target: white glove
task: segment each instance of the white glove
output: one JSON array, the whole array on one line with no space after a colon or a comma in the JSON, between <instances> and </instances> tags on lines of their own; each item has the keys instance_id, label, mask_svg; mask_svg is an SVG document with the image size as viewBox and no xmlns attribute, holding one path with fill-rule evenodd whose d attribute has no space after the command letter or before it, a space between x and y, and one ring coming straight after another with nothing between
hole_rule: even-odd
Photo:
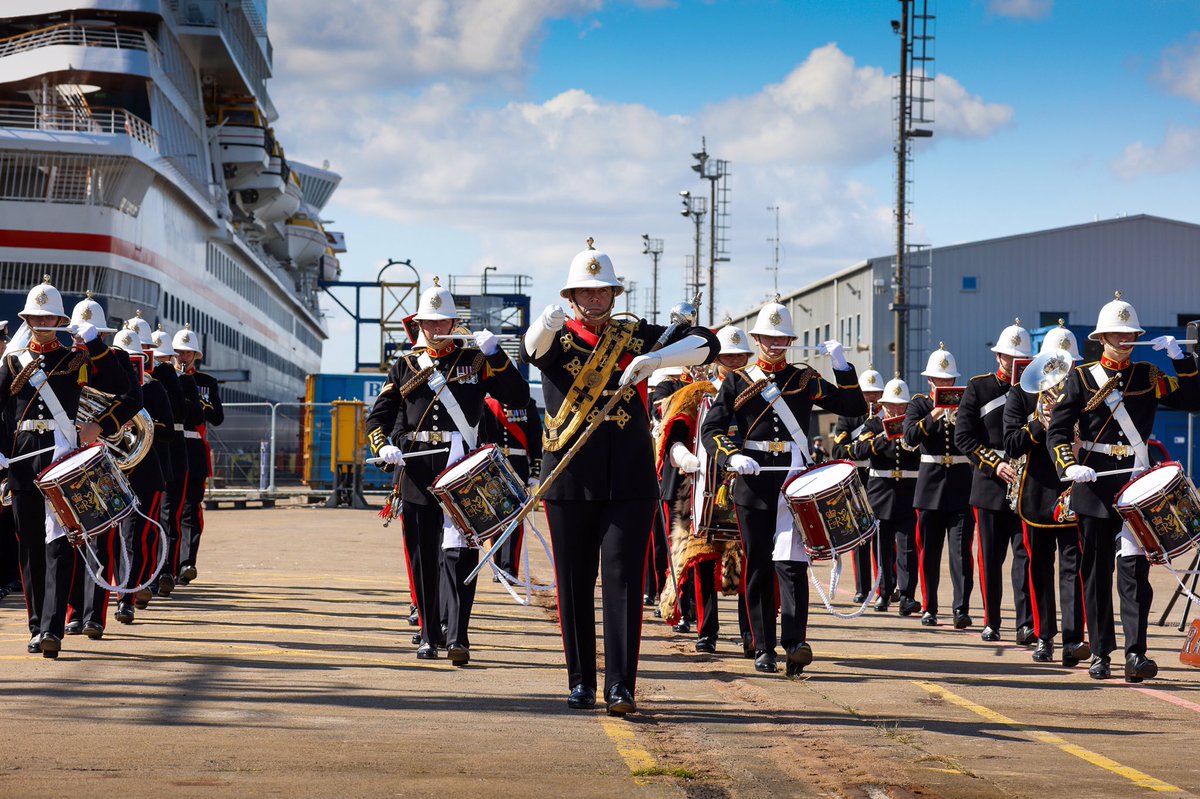
<instances>
[{"instance_id":1,"label":"white glove","mask_svg":"<svg viewBox=\"0 0 1200 799\"><path fill-rule=\"evenodd\" d=\"M382 447L378 453L378 457L388 464L398 465L403 462L403 453L400 448L390 444Z\"/></svg>"},{"instance_id":2,"label":"white glove","mask_svg":"<svg viewBox=\"0 0 1200 799\"><path fill-rule=\"evenodd\" d=\"M532 490L536 490L540 485L540 480L538 477L530 476L526 482L526 487Z\"/></svg>"},{"instance_id":3,"label":"white glove","mask_svg":"<svg viewBox=\"0 0 1200 799\"><path fill-rule=\"evenodd\" d=\"M740 454L735 454L730 457L727 463L728 468L740 475L755 475L759 474L761 468L757 461L747 456Z\"/></svg>"},{"instance_id":4,"label":"white glove","mask_svg":"<svg viewBox=\"0 0 1200 799\"><path fill-rule=\"evenodd\" d=\"M555 304L551 304L546 307L542 313L542 324L549 330L556 331L562 328L565 323L565 311L562 306Z\"/></svg>"},{"instance_id":5,"label":"white glove","mask_svg":"<svg viewBox=\"0 0 1200 799\"><path fill-rule=\"evenodd\" d=\"M1177 360L1183 357L1182 349L1173 336L1165 335L1151 340L1152 349L1161 351L1165 350L1169 358L1173 360Z\"/></svg>"},{"instance_id":6,"label":"white glove","mask_svg":"<svg viewBox=\"0 0 1200 799\"><path fill-rule=\"evenodd\" d=\"M4 469L8 467L9 463L8 459L2 454L0 454L0 469Z\"/></svg>"},{"instance_id":7,"label":"white glove","mask_svg":"<svg viewBox=\"0 0 1200 799\"><path fill-rule=\"evenodd\" d=\"M1071 465L1066 468L1063 475L1069 480L1073 482L1094 482L1097 478L1096 472L1093 468L1080 465Z\"/></svg>"},{"instance_id":8,"label":"white glove","mask_svg":"<svg viewBox=\"0 0 1200 799\"><path fill-rule=\"evenodd\" d=\"M844 349L840 342L836 340L828 340L821 344L823 354L827 354L831 359L833 369L837 371L845 371L850 368L844 354Z\"/></svg>"},{"instance_id":9,"label":"white glove","mask_svg":"<svg viewBox=\"0 0 1200 799\"><path fill-rule=\"evenodd\" d=\"M493 355L497 350L499 346L499 339L497 335L485 329L485 330L478 331L473 334L475 341L482 353L486 356Z\"/></svg>"},{"instance_id":10,"label":"white glove","mask_svg":"<svg viewBox=\"0 0 1200 799\"><path fill-rule=\"evenodd\" d=\"M96 339L98 334L97 328L92 324L85 322L70 325L68 329L70 333L79 339L84 343L88 343Z\"/></svg>"},{"instance_id":11,"label":"white glove","mask_svg":"<svg viewBox=\"0 0 1200 799\"><path fill-rule=\"evenodd\" d=\"M622 387L637 383L648 378L658 367L661 361L660 357L656 354L648 354L635 357L624 371L618 384Z\"/></svg>"},{"instance_id":12,"label":"white glove","mask_svg":"<svg viewBox=\"0 0 1200 799\"><path fill-rule=\"evenodd\" d=\"M677 442L672 446L670 453L671 462L680 469L681 472L688 474L693 474L699 471L700 465L700 460L696 455L689 451L687 447L681 443Z\"/></svg>"}]
</instances>

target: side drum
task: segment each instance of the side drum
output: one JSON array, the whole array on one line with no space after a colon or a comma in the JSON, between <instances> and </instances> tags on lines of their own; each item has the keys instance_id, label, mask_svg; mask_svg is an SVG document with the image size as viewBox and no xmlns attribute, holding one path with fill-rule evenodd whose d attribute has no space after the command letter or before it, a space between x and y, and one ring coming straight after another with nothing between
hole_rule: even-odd
<instances>
[{"instance_id":1,"label":"side drum","mask_svg":"<svg viewBox=\"0 0 1200 799\"><path fill-rule=\"evenodd\" d=\"M67 531L72 542L77 544L103 535L132 513L137 508L137 500L127 480L108 451L106 443L96 442L71 453L48 466L34 481L47 500L58 522Z\"/></svg>"},{"instance_id":2,"label":"side drum","mask_svg":"<svg viewBox=\"0 0 1200 799\"><path fill-rule=\"evenodd\" d=\"M724 493L725 499L724 505L718 504L717 499L723 486L720 482L715 481L713 475L709 473L703 486L697 481L693 482L693 502L694 534L695 538L702 538L711 543L741 542L741 534L732 497L732 488L726 485ZM708 481L716 483L710 487Z\"/></svg>"},{"instance_id":3,"label":"side drum","mask_svg":"<svg viewBox=\"0 0 1200 799\"><path fill-rule=\"evenodd\" d=\"M439 475L430 489L446 515L472 546L481 547L484 542L502 532L511 520L521 512L529 499L525 486L509 462L495 446L489 445L472 452Z\"/></svg>"},{"instance_id":4,"label":"side drum","mask_svg":"<svg viewBox=\"0 0 1200 799\"><path fill-rule=\"evenodd\" d=\"M1162 564L1200 543L1200 496L1178 462L1167 462L1148 470L1125 485L1116 495L1114 506L1147 554L1151 562Z\"/></svg>"},{"instance_id":5,"label":"side drum","mask_svg":"<svg viewBox=\"0 0 1200 799\"><path fill-rule=\"evenodd\" d=\"M792 514L806 550L811 560L828 560L858 546L873 535L878 525L859 477L857 468L851 461L839 460L829 462L809 469L789 479L783 486L784 498Z\"/></svg>"}]
</instances>

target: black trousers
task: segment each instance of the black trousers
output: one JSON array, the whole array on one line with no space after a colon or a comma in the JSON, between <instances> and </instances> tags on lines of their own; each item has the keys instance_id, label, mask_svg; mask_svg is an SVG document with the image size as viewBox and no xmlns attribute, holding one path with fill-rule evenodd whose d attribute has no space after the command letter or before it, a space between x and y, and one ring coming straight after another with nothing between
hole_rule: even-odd
<instances>
[{"instance_id":1,"label":"black trousers","mask_svg":"<svg viewBox=\"0 0 1200 799\"><path fill-rule=\"evenodd\" d=\"M525 530L525 524L521 522L513 534L502 544L498 553L494 558L494 563L510 575L520 577L519 571L521 564L521 555ZM529 580L529 574L525 578Z\"/></svg>"},{"instance_id":2,"label":"black trousers","mask_svg":"<svg viewBox=\"0 0 1200 799\"><path fill-rule=\"evenodd\" d=\"M128 577L124 584L125 589L145 583L158 575L152 573L160 557L161 538L159 531L148 519L134 513L122 521L120 528L120 539L131 565ZM147 494L143 492L138 494L139 510L152 520L160 520L163 491L154 491ZM121 598L125 599L127 592L122 592Z\"/></svg>"},{"instance_id":3,"label":"black trousers","mask_svg":"<svg viewBox=\"0 0 1200 799\"><path fill-rule=\"evenodd\" d=\"M203 440L190 438L187 442L189 463L180 517L180 533L179 566L195 566L204 525L203 516L203 500L208 478L208 458L207 449Z\"/></svg>"},{"instance_id":4,"label":"black trousers","mask_svg":"<svg viewBox=\"0 0 1200 799\"><path fill-rule=\"evenodd\" d=\"M774 565L778 581L780 598L780 643L786 651L797 644L806 643L809 609L809 600L808 563L796 561L776 561Z\"/></svg>"},{"instance_id":5,"label":"black trousers","mask_svg":"<svg viewBox=\"0 0 1200 799\"><path fill-rule=\"evenodd\" d=\"M440 586L442 615L446 628L445 640L448 645L470 646L469 633L469 623L475 597L477 581L473 580L468 584L463 581L479 563L481 550L465 547L445 549L441 551L441 582Z\"/></svg>"},{"instance_id":6,"label":"black trousers","mask_svg":"<svg viewBox=\"0 0 1200 799\"><path fill-rule=\"evenodd\" d=\"M14 514L11 507L0 506L0 588L9 584L20 581L19 552L19 547L16 534Z\"/></svg>"},{"instance_id":7,"label":"black trousers","mask_svg":"<svg viewBox=\"0 0 1200 799\"><path fill-rule=\"evenodd\" d=\"M75 552L76 560L69 593L67 621L79 619L84 623L95 623L103 629L106 625L109 595L109 590L97 584L90 573L86 562L80 552ZM124 570L129 565L127 560L123 565L121 557L121 539L117 528L90 542L90 549L96 554L98 563L90 563L99 577L114 585L125 574Z\"/></svg>"},{"instance_id":8,"label":"black trousers","mask_svg":"<svg viewBox=\"0 0 1200 799\"><path fill-rule=\"evenodd\" d=\"M1009 510L996 510L974 508L978 540L979 576L985 614L985 625L998 631L1001 627L1001 606L1004 592L1003 579L1003 566L1010 548L1013 556L1010 572L1015 612L1015 625L1034 627L1034 622L1029 583L1029 554L1025 547L1024 534L1019 516Z\"/></svg>"},{"instance_id":9,"label":"black trousers","mask_svg":"<svg viewBox=\"0 0 1200 799\"><path fill-rule=\"evenodd\" d=\"M1061 602L1063 642L1068 645L1084 641L1084 593L1080 570L1082 556L1079 529L1076 525L1044 527L1033 527L1026 524L1023 529L1030 560L1030 589L1034 613L1034 626L1038 639L1053 640L1059 632L1054 586L1056 552L1058 557L1058 595Z\"/></svg>"},{"instance_id":10,"label":"black trousers","mask_svg":"<svg viewBox=\"0 0 1200 799\"><path fill-rule=\"evenodd\" d=\"M808 618L808 597L807 564L797 561L774 561L772 557L777 509L758 509L736 504L745 558L745 598L747 615L755 652L774 652L776 647L776 586L779 594L781 641L785 647L805 640Z\"/></svg>"},{"instance_id":11,"label":"black trousers","mask_svg":"<svg viewBox=\"0 0 1200 799\"><path fill-rule=\"evenodd\" d=\"M163 573L173 576L179 573L182 517L188 471L186 462L174 464L173 477L168 481L161 500L159 520L167 532L169 551L163 567Z\"/></svg>"},{"instance_id":12,"label":"black trousers","mask_svg":"<svg viewBox=\"0 0 1200 799\"><path fill-rule=\"evenodd\" d=\"M715 641L719 633L718 604L718 592L716 582L716 571L720 561L709 559L695 564L689 571L689 582L694 586L693 599L697 623L697 637Z\"/></svg>"},{"instance_id":13,"label":"black trousers","mask_svg":"<svg viewBox=\"0 0 1200 799\"><path fill-rule=\"evenodd\" d=\"M580 684L595 689L597 682L594 585L600 575L605 659L605 694L615 683L623 683L631 691L635 690L642 623L641 598L647 564L647 542L655 513L653 499L596 501L560 500L545 502L554 554L560 624L570 688Z\"/></svg>"},{"instance_id":14,"label":"black trousers","mask_svg":"<svg viewBox=\"0 0 1200 799\"><path fill-rule=\"evenodd\" d=\"M972 556L972 547L974 535L974 516L964 510L945 511L921 509L918 514L918 534L919 564L924 604L923 610L936 615L939 611L938 590L943 549L949 541L949 561L953 592L953 611L957 614L969 614L969 604L974 582Z\"/></svg>"},{"instance_id":15,"label":"black trousers","mask_svg":"<svg viewBox=\"0 0 1200 799\"><path fill-rule=\"evenodd\" d=\"M660 511L655 513L651 535L648 543L649 549L648 557L650 566L646 570L644 582L644 594L653 597L658 597L663 588L672 577L670 571L670 547L666 533L669 516L669 503L659 502ZM683 590L678 590L677 595L682 603Z\"/></svg>"},{"instance_id":16,"label":"black trousers","mask_svg":"<svg viewBox=\"0 0 1200 799\"><path fill-rule=\"evenodd\" d=\"M919 578L919 561L916 537L917 518L914 512L898 520L892 519L880 519L879 544L879 563L884 575L881 584L881 595L888 598L897 589L901 596L914 600ZM891 567L884 566L890 557Z\"/></svg>"},{"instance_id":17,"label":"black trousers","mask_svg":"<svg viewBox=\"0 0 1200 799\"><path fill-rule=\"evenodd\" d=\"M855 576L856 593L866 595L871 592L875 585L874 572L876 557L873 551L875 545L873 536L872 539L855 548L852 553L852 560Z\"/></svg>"},{"instance_id":18,"label":"black trousers","mask_svg":"<svg viewBox=\"0 0 1200 799\"><path fill-rule=\"evenodd\" d=\"M441 622L443 605L440 599L442 543L443 531L443 512L438 505L421 505L404 501L402 511L403 533L412 583L412 591L419 614L422 642L437 645L442 645Z\"/></svg>"},{"instance_id":19,"label":"black trousers","mask_svg":"<svg viewBox=\"0 0 1200 799\"><path fill-rule=\"evenodd\" d=\"M39 491L13 491L13 508L18 540L21 577L25 595L30 634L51 633L61 638L64 633L68 600L75 560L75 552L64 536L49 543L45 542L45 499Z\"/></svg>"},{"instance_id":20,"label":"black trousers","mask_svg":"<svg viewBox=\"0 0 1200 799\"><path fill-rule=\"evenodd\" d=\"M1149 563L1146 557L1117 557L1116 538L1122 526L1121 518L1110 519L1078 515L1082 537L1082 565L1087 624L1091 649L1095 655L1108 656L1117 648L1115 634L1112 595L1114 569L1118 575L1117 584L1126 654L1146 654L1149 612L1153 594L1149 579Z\"/></svg>"}]
</instances>

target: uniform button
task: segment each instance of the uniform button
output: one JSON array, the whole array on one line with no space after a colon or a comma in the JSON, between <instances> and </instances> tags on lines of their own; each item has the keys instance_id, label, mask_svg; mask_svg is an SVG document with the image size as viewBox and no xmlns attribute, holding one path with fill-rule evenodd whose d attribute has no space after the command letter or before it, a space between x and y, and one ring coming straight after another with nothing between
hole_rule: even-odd
<instances>
[{"instance_id":1,"label":"uniform button","mask_svg":"<svg viewBox=\"0 0 1200 799\"><path fill-rule=\"evenodd\" d=\"M438 431L439 429L439 427L437 425L433 425L432 428L433 431Z\"/></svg>"},{"instance_id":2,"label":"uniform button","mask_svg":"<svg viewBox=\"0 0 1200 799\"><path fill-rule=\"evenodd\" d=\"M777 435L774 439L775 442L778 442L780 440L778 436Z\"/></svg>"},{"instance_id":3,"label":"uniform button","mask_svg":"<svg viewBox=\"0 0 1200 799\"><path fill-rule=\"evenodd\" d=\"M437 414L433 414L432 418L434 421L438 420L439 416Z\"/></svg>"},{"instance_id":4,"label":"uniform button","mask_svg":"<svg viewBox=\"0 0 1200 799\"><path fill-rule=\"evenodd\" d=\"M44 418L42 414L39 414L38 417L39 420L41 420Z\"/></svg>"}]
</instances>

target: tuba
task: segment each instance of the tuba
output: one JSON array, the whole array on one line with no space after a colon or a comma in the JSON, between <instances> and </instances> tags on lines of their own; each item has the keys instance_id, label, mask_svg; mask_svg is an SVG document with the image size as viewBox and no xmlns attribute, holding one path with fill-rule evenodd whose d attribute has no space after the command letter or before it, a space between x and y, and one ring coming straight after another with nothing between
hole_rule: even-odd
<instances>
[{"instance_id":1,"label":"tuba","mask_svg":"<svg viewBox=\"0 0 1200 799\"><path fill-rule=\"evenodd\" d=\"M1057 403L1064 389L1064 384L1074 365L1069 352L1062 350L1041 353L1024 368L1019 381L1020 388L1026 392L1038 396L1034 412L1029 417L1029 422L1043 415L1047 402ZM1027 460L1027 455L1022 455L1013 463L1017 478L1007 486L1006 497L1009 506L1014 513L1019 513L1020 492Z\"/></svg>"},{"instance_id":2,"label":"tuba","mask_svg":"<svg viewBox=\"0 0 1200 799\"><path fill-rule=\"evenodd\" d=\"M128 473L141 462L150 451L154 433L154 423L147 411L143 408L121 429L111 436L102 437L120 470ZM104 392L89 386L82 386L76 418L78 424L93 423L104 416L117 399L115 395Z\"/></svg>"}]
</instances>

